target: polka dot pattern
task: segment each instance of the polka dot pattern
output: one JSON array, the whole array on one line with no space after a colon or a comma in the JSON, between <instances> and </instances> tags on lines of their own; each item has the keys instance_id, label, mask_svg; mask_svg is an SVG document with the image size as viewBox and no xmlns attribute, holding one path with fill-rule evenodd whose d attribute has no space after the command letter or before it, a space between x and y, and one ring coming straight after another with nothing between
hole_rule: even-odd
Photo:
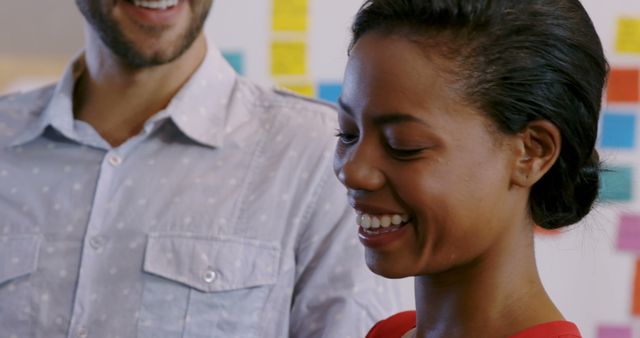
<instances>
[{"instance_id":1,"label":"polka dot pattern","mask_svg":"<svg viewBox=\"0 0 640 338\"><path fill-rule=\"evenodd\" d=\"M362 260L363 253L353 234L353 216L347 207L346 196L331 172L335 112L322 105L256 86L235 76L214 51L169 105L146 123L140 135L113 149L89 125L72 119L70 98L74 76L69 70L55 92L14 97L10 105L26 107L9 115L7 99L0 97L0 267L0 338L23 338L30 329L51 338L74 337L249 337L260 331L260 337L360 337L374 321L398 310L393 305L397 297L386 284L372 277ZM34 113L26 106L44 106L47 101L51 109ZM370 309L362 316L363 305Z\"/></svg>"}]
</instances>

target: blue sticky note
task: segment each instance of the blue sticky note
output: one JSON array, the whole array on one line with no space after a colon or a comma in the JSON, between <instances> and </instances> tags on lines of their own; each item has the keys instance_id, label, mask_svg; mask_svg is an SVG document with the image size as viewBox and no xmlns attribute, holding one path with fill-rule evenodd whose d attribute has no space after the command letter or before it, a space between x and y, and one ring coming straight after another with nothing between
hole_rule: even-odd
<instances>
[{"instance_id":1,"label":"blue sticky note","mask_svg":"<svg viewBox=\"0 0 640 338\"><path fill-rule=\"evenodd\" d=\"M333 103L337 103L342 91L342 84L337 82L335 83L318 83L318 98Z\"/></svg>"},{"instance_id":2,"label":"blue sticky note","mask_svg":"<svg viewBox=\"0 0 640 338\"><path fill-rule=\"evenodd\" d=\"M636 118L635 114L631 113L604 112L602 120L601 138L600 146L607 148L615 148L630 149L635 147L636 122Z\"/></svg>"},{"instance_id":3,"label":"blue sticky note","mask_svg":"<svg viewBox=\"0 0 640 338\"><path fill-rule=\"evenodd\" d=\"M244 55L242 52L232 51L224 51L222 52L223 56L227 61L234 69L238 74L243 75L244 75Z\"/></svg>"},{"instance_id":4,"label":"blue sticky note","mask_svg":"<svg viewBox=\"0 0 640 338\"><path fill-rule=\"evenodd\" d=\"M631 201L633 188L632 182L633 180L633 169L630 167L611 167L606 169L602 172L601 181L601 187L599 199L602 201Z\"/></svg>"}]
</instances>

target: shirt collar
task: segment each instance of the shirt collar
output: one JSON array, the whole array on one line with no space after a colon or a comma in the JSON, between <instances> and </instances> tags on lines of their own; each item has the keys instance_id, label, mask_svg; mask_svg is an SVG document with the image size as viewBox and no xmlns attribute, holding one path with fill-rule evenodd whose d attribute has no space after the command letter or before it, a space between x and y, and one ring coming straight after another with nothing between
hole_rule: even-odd
<instances>
[{"instance_id":1,"label":"shirt collar","mask_svg":"<svg viewBox=\"0 0 640 338\"><path fill-rule=\"evenodd\" d=\"M40 114L21 131L17 133L15 138L9 144L10 147L19 146L32 141L43 133L46 127L51 126L55 128L67 137L73 138L73 108L72 95L75 82L84 70L84 63L83 56L81 55L74 59L66 68L60 81L58 82L48 103Z\"/></svg>"},{"instance_id":2,"label":"shirt collar","mask_svg":"<svg viewBox=\"0 0 640 338\"><path fill-rule=\"evenodd\" d=\"M212 147L218 147L222 146L225 133L231 98L237 79L236 73L224 58L213 42L208 41L208 52L203 62L187 82L172 99L165 111L176 125L186 136L199 143Z\"/></svg>"},{"instance_id":3,"label":"shirt collar","mask_svg":"<svg viewBox=\"0 0 640 338\"><path fill-rule=\"evenodd\" d=\"M213 42L207 41L208 46L206 55L203 61L190 78L174 97L166 108L155 115L148 121L147 125L155 124L167 118L171 119L181 132L194 141L210 147L222 147L231 97L237 80L237 76L233 68L229 65ZM42 134L49 125L69 139L77 140L73 114L73 92L75 83L85 68L82 54L68 65L61 79L56 86L49 102L41 114L16 135L10 146L18 146L33 140Z\"/></svg>"}]
</instances>

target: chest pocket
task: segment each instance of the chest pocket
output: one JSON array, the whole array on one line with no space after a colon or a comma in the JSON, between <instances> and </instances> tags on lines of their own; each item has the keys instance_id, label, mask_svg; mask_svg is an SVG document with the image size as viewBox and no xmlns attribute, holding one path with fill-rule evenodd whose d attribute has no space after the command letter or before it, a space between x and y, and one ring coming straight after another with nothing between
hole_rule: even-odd
<instances>
[{"instance_id":1,"label":"chest pocket","mask_svg":"<svg viewBox=\"0 0 640 338\"><path fill-rule=\"evenodd\" d=\"M145 281L139 324L139 337L177 337L194 338L227 337L257 337L261 313L265 310L265 303L269 291L277 279L280 257L280 246L276 244L238 238L220 237L213 238L191 237L182 235L152 234L148 240L144 261Z\"/></svg>"},{"instance_id":2,"label":"chest pocket","mask_svg":"<svg viewBox=\"0 0 640 338\"><path fill-rule=\"evenodd\" d=\"M23 235L25 236L0 237L0 286L17 278L28 275L36 270L40 241L39 237L32 235Z\"/></svg>"},{"instance_id":3,"label":"chest pocket","mask_svg":"<svg viewBox=\"0 0 640 338\"><path fill-rule=\"evenodd\" d=\"M8 330L7 335L11 334L19 337L29 336L35 321L37 320L35 312L32 308L33 288L29 275L36 271L41 237L34 235L21 235L19 236L0 236L0 328Z\"/></svg>"}]
</instances>

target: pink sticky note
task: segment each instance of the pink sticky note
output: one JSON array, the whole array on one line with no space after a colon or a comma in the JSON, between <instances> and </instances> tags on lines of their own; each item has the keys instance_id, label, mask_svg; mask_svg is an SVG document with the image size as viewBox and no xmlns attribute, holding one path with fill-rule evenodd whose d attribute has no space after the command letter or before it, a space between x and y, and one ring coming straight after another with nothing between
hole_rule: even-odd
<instances>
[{"instance_id":1,"label":"pink sticky note","mask_svg":"<svg viewBox=\"0 0 640 338\"><path fill-rule=\"evenodd\" d=\"M597 338L632 338L632 332L630 327L620 326L609 326L603 325L598 328L598 333Z\"/></svg>"},{"instance_id":2,"label":"pink sticky note","mask_svg":"<svg viewBox=\"0 0 640 338\"><path fill-rule=\"evenodd\" d=\"M640 215L632 214L624 214L620 216L620 221L617 242L617 249L624 251L630 251L640 253Z\"/></svg>"}]
</instances>

